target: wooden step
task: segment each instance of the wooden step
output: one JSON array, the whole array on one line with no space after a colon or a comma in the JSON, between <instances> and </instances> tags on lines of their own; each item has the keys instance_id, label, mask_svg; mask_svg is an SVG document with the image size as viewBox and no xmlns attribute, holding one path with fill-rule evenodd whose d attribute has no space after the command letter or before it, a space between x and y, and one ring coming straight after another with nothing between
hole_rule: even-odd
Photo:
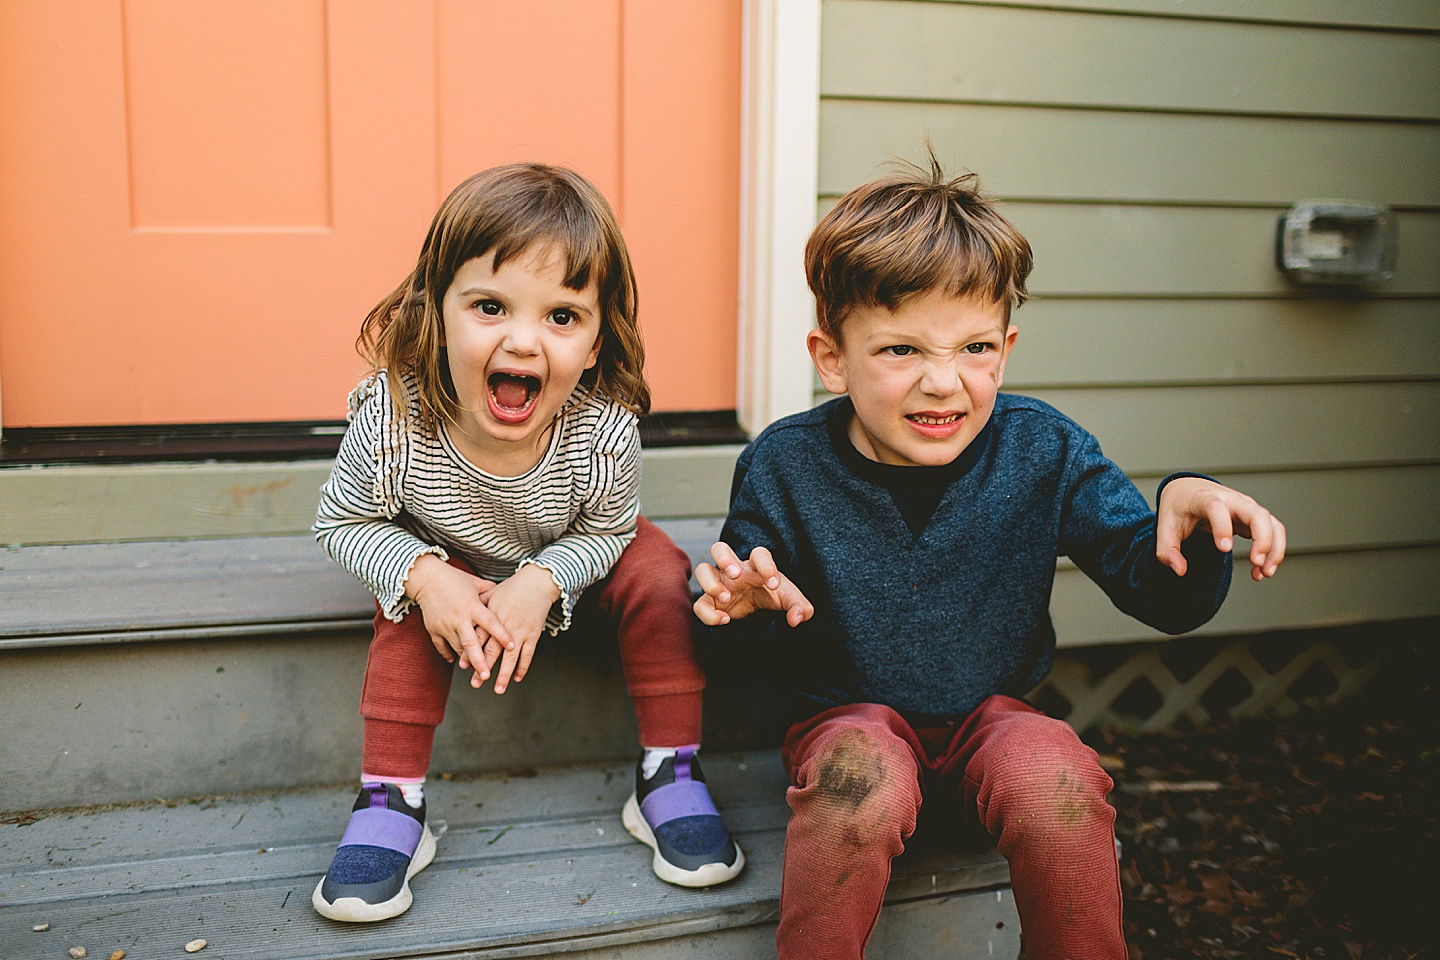
<instances>
[{"instance_id":1,"label":"wooden step","mask_svg":"<svg viewBox=\"0 0 1440 960\"><path fill-rule=\"evenodd\" d=\"M650 871L650 851L625 834L618 813L632 786L630 766L595 764L435 782L427 788L432 822L445 821L436 860L412 881L416 905L400 918L373 925L344 925L315 915L309 899L348 817L354 786L50 814L0 831L0 955L10 960L64 958L69 947L83 946L94 959L122 949L130 959L183 956L184 943L203 937L209 944L199 956L241 960L330 960L334 958L491 958L565 955L572 958L772 957L787 806L784 775L774 750L705 756L713 793L749 860L736 882L702 891L664 885ZM995 853L951 853L917 846L899 859L869 956L961 959L1017 956L1019 933L1004 860Z\"/></svg>"}]
</instances>

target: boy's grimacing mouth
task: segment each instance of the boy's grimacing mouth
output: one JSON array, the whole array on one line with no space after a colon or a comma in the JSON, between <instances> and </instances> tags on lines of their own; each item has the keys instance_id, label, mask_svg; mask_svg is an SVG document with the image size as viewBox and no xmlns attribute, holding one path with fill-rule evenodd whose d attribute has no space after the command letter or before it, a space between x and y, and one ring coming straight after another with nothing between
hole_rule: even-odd
<instances>
[{"instance_id":1,"label":"boy's grimacing mouth","mask_svg":"<svg viewBox=\"0 0 1440 960\"><path fill-rule=\"evenodd\" d=\"M941 414L915 413L906 415L906 418L914 422L925 425L945 425L959 420L963 415L959 413Z\"/></svg>"}]
</instances>

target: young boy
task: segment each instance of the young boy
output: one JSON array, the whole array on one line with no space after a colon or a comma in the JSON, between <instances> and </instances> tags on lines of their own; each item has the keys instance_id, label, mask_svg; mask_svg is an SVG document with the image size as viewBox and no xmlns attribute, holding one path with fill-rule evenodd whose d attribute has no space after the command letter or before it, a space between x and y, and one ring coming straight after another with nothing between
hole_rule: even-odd
<instances>
[{"instance_id":1,"label":"young boy","mask_svg":"<svg viewBox=\"0 0 1440 960\"><path fill-rule=\"evenodd\" d=\"M878 915L893 858L914 831L922 799L949 822L984 832L1008 860L1029 959L1125 958L1109 778L1070 728L1018 700L1048 673L1056 640L1048 613L1057 555L1068 556L1127 613L1170 634L1193 629L1213 616L1228 590L1234 535L1251 537L1251 575L1258 581L1274 575L1285 554L1285 530L1278 520L1248 497L1196 474L1176 474L1161 482L1157 515L1090 434L1043 402L998 392L1017 333L1009 313L1023 302L1032 259L1028 242L979 194L974 175L947 181L933 158L930 168L888 176L852 190L815 228L804 254L820 326L807 336L811 356L827 391L848 395L771 425L741 454L722 540L696 574L704 592L694 609L713 627L753 615L782 680L805 709L786 736L781 757L792 780L778 937L780 957L860 958Z\"/></svg>"}]
</instances>

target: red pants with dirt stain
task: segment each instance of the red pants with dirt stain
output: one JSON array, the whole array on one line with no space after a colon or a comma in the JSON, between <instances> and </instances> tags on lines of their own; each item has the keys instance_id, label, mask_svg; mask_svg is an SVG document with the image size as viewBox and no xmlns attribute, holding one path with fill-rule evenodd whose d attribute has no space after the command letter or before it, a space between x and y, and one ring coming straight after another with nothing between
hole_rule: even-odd
<instances>
[{"instance_id":1,"label":"red pants with dirt stain","mask_svg":"<svg viewBox=\"0 0 1440 960\"><path fill-rule=\"evenodd\" d=\"M1008 860L1028 960L1123 960L1127 955L1122 928L1122 904L1114 836L1115 813L1105 799L1113 783L1069 726L1009 697L992 696L957 726L915 730L893 709L873 703L836 707L790 728L781 755L792 782L786 796L793 812L787 829L777 946L781 959L859 960L875 925L894 858L914 831L924 797L964 820L962 826L985 832Z\"/></svg>"},{"instance_id":2,"label":"red pants with dirt stain","mask_svg":"<svg viewBox=\"0 0 1440 960\"><path fill-rule=\"evenodd\" d=\"M606 577L586 591L576 605L570 630L597 631L617 636L622 667L637 716L641 743L648 747L671 747L700 743L703 675L694 655L688 557L660 529L641 516L634 539ZM418 609L413 607L399 624L377 615L367 663L360 711L365 720L362 770L367 777L415 779L425 776L430 763L435 729L443 719L454 667L437 653Z\"/></svg>"}]
</instances>

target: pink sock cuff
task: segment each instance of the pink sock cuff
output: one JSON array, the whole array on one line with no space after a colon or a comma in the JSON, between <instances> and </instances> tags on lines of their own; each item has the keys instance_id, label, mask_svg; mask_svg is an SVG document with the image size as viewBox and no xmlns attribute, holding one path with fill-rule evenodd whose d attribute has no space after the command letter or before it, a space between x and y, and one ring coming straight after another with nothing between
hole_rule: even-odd
<instances>
[{"instance_id":1,"label":"pink sock cuff","mask_svg":"<svg viewBox=\"0 0 1440 960\"><path fill-rule=\"evenodd\" d=\"M384 776L374 775L362 772L361 777L361 782L380 782L398 784L422 784L426 782L426 777L410 778L402 777Z\"/></svg>"}]
</instances>

